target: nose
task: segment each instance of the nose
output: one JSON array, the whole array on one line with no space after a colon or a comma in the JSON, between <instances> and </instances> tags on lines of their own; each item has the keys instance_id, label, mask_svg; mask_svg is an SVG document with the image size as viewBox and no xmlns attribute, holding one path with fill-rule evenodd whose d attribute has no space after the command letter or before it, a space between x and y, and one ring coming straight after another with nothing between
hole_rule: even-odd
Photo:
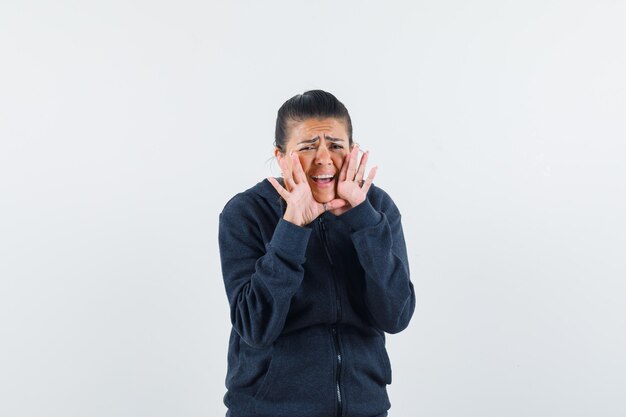
<instances>
[{"instance_id":1,"label":"nose","mask_svg":"<svg viewBox=\"0 0 626 417\"><path fill-rule=\"evenodd\" d=\"M328 165L332 164L332 161L330 153L326 145L325 140L320 139L320 143L317 151L315 157L314 163L317 165Z\"/></svg>"}]
</instances>

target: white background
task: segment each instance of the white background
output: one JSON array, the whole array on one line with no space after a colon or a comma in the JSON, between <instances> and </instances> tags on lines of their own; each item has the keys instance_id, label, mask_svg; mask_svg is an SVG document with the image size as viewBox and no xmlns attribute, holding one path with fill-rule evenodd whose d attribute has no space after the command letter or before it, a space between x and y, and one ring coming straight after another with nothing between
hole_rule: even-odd
<instances>
[{"instance_id":1,"label":"white background","mask_svg":"<svg viewBox=\"0 0 626 417\"><path fill-rule=\"evenodd\" d=\"M380 168L375 183L390 193L401 210L418 304L412 321L404 332L387 337L393 371L390 417L626 416L626 260L626 1L281 1L32 1L2 0L0 10L0 415L8 417L193 417L222 415L230 314L220 272L217 242L217 215L231 196L280 171L271 160L276 109L289 97L317 87L332 92L348 107L354 123L354 136Z\"/></svg>"}]
</instances>

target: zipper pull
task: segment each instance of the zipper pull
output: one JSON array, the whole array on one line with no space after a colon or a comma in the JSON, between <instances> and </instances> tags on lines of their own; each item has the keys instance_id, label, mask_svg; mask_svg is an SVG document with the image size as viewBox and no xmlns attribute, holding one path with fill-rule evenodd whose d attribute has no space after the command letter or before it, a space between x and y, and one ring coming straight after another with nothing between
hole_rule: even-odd
<instances>
[{"instance_id":1,"label":"zipper pull","mask_svg":"<svg viewBox=\"0 0 626 417\"><path fill-rule=\"evenodd\" d=\"M322 217L319 217L319 221L321 230L320 234L321 234L322 245L323 245L325 251L329 261L332 266L333 262L332 257L329 250L328 245L326 234L326 227Z\"/></svg>"}]
</instances>

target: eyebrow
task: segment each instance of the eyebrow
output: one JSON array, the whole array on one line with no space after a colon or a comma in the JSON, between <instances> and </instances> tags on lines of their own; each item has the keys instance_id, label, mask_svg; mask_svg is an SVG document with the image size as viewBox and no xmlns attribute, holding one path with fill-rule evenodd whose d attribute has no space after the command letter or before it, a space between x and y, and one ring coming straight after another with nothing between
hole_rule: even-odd
<instances>
[{"instance_id":1,"label":"eyebrow","mask_svg":"<svg viewBox=\"0 0 626 417\"><path fill-rule=\"evenodd\" d=\"M320 137L318 136L315 137L307 140L300 141L297 145L304 144L310 144L315 142L319 140ZM331 137L332 136L325 136L325 139L331 142L341 142L345 141L344 139Z\"/></svg>"}]
</instances>

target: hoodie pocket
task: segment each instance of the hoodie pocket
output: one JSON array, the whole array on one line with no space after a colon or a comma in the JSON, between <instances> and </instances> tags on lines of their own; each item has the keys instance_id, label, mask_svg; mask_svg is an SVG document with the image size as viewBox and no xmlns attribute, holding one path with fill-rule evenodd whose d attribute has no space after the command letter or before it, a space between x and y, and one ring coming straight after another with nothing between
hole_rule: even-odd
<instances>
[{"instance_id":1,"label":"hoodie pocket","mask_svg":"<svg viewBox=\"0 0 626 417\"><path fill-rule=\"evenodd\" d=\"M271 385L273 379L273 375L275 370L278 366L279 359L279 355L276 354L276 350L275 347L272 351L272 355L270 360L268 369L260 384L259 388L254 396L255 400L259 400L264 398Z\"/></svg>"},{"instance_id":2,"label":"hoodie pocket","mask_svg":"<svg viewBox=\"0 0 626 417\"><path fill-rule=\"evenodd\" d=\"M355 372L355 378L361 379L361 382L366 386L368 382L379 386L383 386L390 383L391 377L391 369L388 356L384 346L384 340L379 334L367 335L356 333L343 339L343 343L348 346L346 361L351 363L354 369L348 369Z\"/></svg>"},{"instance_id":3,"label":"hoodie pocket","mask_svg":"<svg viewBox=\"0 0 626 417\"><path fill-rule=\"evenodd\" d=\"M349 415L362 416L377 415L382 413L390 407L389 399L385 388L390 382L391 377L390 366L384 347L384 341L383 336L373 329L365 328L358 328L346 326L342 328L342 347L345 347L345 365L343 375L343 387L345 392L344 396Z\"/></svg>"},{"instance_id":4,"label":"hoodie pocket","mask_svg":"<svg viewBox=\"0 0 626 417\"><path fill-rule=\"evenodd\" d=\"M254 411L256 415L270 415L274 417L292 417L296 415L332 415L334 404L334 357L330 336L327 328L321 326L306 329L305 331L282 335L273 344L271 359L267 370L254 397ZM279 404L281 409L276 409Z\"/></svg>"},{"instance_id":5,"label":"hoodie pocket","mask_svg":"<svg viewBox=\"0 0 626 417\"><path fill-rule=\"evenodd\" d=\"M379 350L380 358L382 362L384 367L385 383L390 385L392 381L392 376L391 365L390 360L388 354L384 345L384 340L381 338L379 338L380 342L379 343Z\"/></svg>"}]
</instances>

